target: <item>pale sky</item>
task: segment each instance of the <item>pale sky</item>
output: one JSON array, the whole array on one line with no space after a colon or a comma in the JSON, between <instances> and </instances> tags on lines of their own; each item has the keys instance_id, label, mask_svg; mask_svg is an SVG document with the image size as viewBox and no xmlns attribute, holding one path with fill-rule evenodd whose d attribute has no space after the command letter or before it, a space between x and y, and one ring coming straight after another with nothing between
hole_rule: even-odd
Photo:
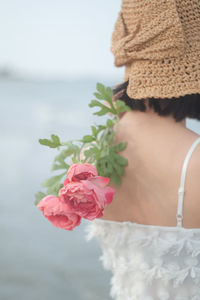
<instances>
[{"instance_id":1,"label":"pale sky","mask_svg":"<svg viewBox=\"0 0 200 300\"><path fill-rule=\"evenodd\" d=\"M120 9L121 0L26 0L0 0L0 66L12 66L30 75L48 77L64 77L95 76L106 75L104 76L122 77L124 71L124 67L118 68L114 66L114 57L110 50L111 36L118 13Z\"/></svg>"}]
</instances>

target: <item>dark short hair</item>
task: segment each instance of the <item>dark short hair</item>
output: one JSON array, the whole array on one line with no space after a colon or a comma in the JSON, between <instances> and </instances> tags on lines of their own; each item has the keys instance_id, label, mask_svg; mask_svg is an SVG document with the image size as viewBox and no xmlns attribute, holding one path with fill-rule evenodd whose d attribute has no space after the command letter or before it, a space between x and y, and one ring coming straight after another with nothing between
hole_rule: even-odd
<instances>
[{"instance_id":1,"label":"dark short hair","mask_svg":"<svg viewBox=\"0 0 200 300\"><path fill-rule=\"evenodd\" d=\"M162 116L172 115L177 123L188 117L189 118L200 120L200 94L191 94L189 95L181 96L178 98L172 97L174 98L148 98L147 102L148 106L153 108L155 112ZM130 98L127 94L127 87L129 82L128 80L118 85L116 88L113 88L113 94L120 92L118 91L123 91L121 96L117 98L121 100L133 110L146 111L146 107L144 99L134 99Z\"/></svg>"}]
</instances>

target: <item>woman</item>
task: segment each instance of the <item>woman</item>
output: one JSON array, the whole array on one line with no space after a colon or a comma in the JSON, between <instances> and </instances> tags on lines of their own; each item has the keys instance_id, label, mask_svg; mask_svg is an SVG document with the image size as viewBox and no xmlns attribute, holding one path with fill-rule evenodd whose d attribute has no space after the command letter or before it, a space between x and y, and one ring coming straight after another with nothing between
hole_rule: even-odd
<instances>
[{"instance_id":1,"label":"woman","mask_svg":"<svg viewBox=\"0 0 200 300\"><path fill-rule=\"evenodd\" d=\"M200 190L199 186L200 170L200 136L186 127L186 117L200 120L200 5L199 1L189 0L185 1L179 0L142 0L138 1L124 0L121 7L112 37L112 45L111 49L115 57L115 66L125 65L125 71L124 82L114 89L114 100L117 98L122 100L133 109L121 116L119 129L116 133L116 142L127 141L129 146L121 153L129 162L120 187L114 187L116 191L114 199L111 204L107 206L103 218L94 220L88 227L88 239L96 236L102 248L103 253L101 257L105 268L113 271L110 296L117 300L143 300L166 299L195 300L200 299Z\"/></svg>"}]
</instances>

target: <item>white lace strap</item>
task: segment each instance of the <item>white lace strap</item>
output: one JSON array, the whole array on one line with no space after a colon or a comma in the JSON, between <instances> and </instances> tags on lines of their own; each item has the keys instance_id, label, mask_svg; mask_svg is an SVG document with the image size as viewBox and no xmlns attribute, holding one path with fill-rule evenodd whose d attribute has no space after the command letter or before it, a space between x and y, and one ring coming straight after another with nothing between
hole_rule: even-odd
<instances>
[{"instance_id":1,"label":"white lace strap","mask_svg":"<svg viewBox=\"0 0 200 300\"><path fill-rule=\"evenodd\" d=\"M186 173L189 161L192 154L197 145L200 143L200 137L198 137L194 142L190 148L185 158L182 169L180 185L178 192L178 206L176 218L177 218L177 225L178 227L182 227L182 223L183 215L182 213L183 209L184 189L185 183Z\"/></svg>"}]
</instances>

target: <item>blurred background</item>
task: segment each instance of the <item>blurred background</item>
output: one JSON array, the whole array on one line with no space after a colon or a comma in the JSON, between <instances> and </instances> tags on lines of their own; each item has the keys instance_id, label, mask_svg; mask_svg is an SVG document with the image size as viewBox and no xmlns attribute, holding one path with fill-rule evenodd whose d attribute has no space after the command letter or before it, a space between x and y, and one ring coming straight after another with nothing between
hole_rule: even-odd
<instances>
[{"instance_id":1,"label":"blurred background","mask_svg":"<svg viewBox=\"0 0 200 300\"><path fill-rule=\"evenodd\" d=\"M88 222L84 219L80 226L75 228L72 232L59 229L51 225L42 215L34 204L34 194L41 189L41 182L52 175L50 171L52 160L56 154L56 150L43 147L38 142L38 138L48 138L51 133L57 134L64 140L77 139L90 132L90 127L93 122L102 123L102 119L93 115L93 111L88 105L96 89L96 83L100 82L109 87L122 82L124 69L114 67L114 59L110 50L111 34L121 4L121 0L79 0L75 1L63 0L33 0L0 0L0 112L0 146L1 185L0 222L0 300L55 300L110 300L109 294L111 273L104 270L99 259L101 251L96 240L86 242L84 229ZM199 122L187 119L187 126L200 134Z\"/></svg>"}]
</instances>

